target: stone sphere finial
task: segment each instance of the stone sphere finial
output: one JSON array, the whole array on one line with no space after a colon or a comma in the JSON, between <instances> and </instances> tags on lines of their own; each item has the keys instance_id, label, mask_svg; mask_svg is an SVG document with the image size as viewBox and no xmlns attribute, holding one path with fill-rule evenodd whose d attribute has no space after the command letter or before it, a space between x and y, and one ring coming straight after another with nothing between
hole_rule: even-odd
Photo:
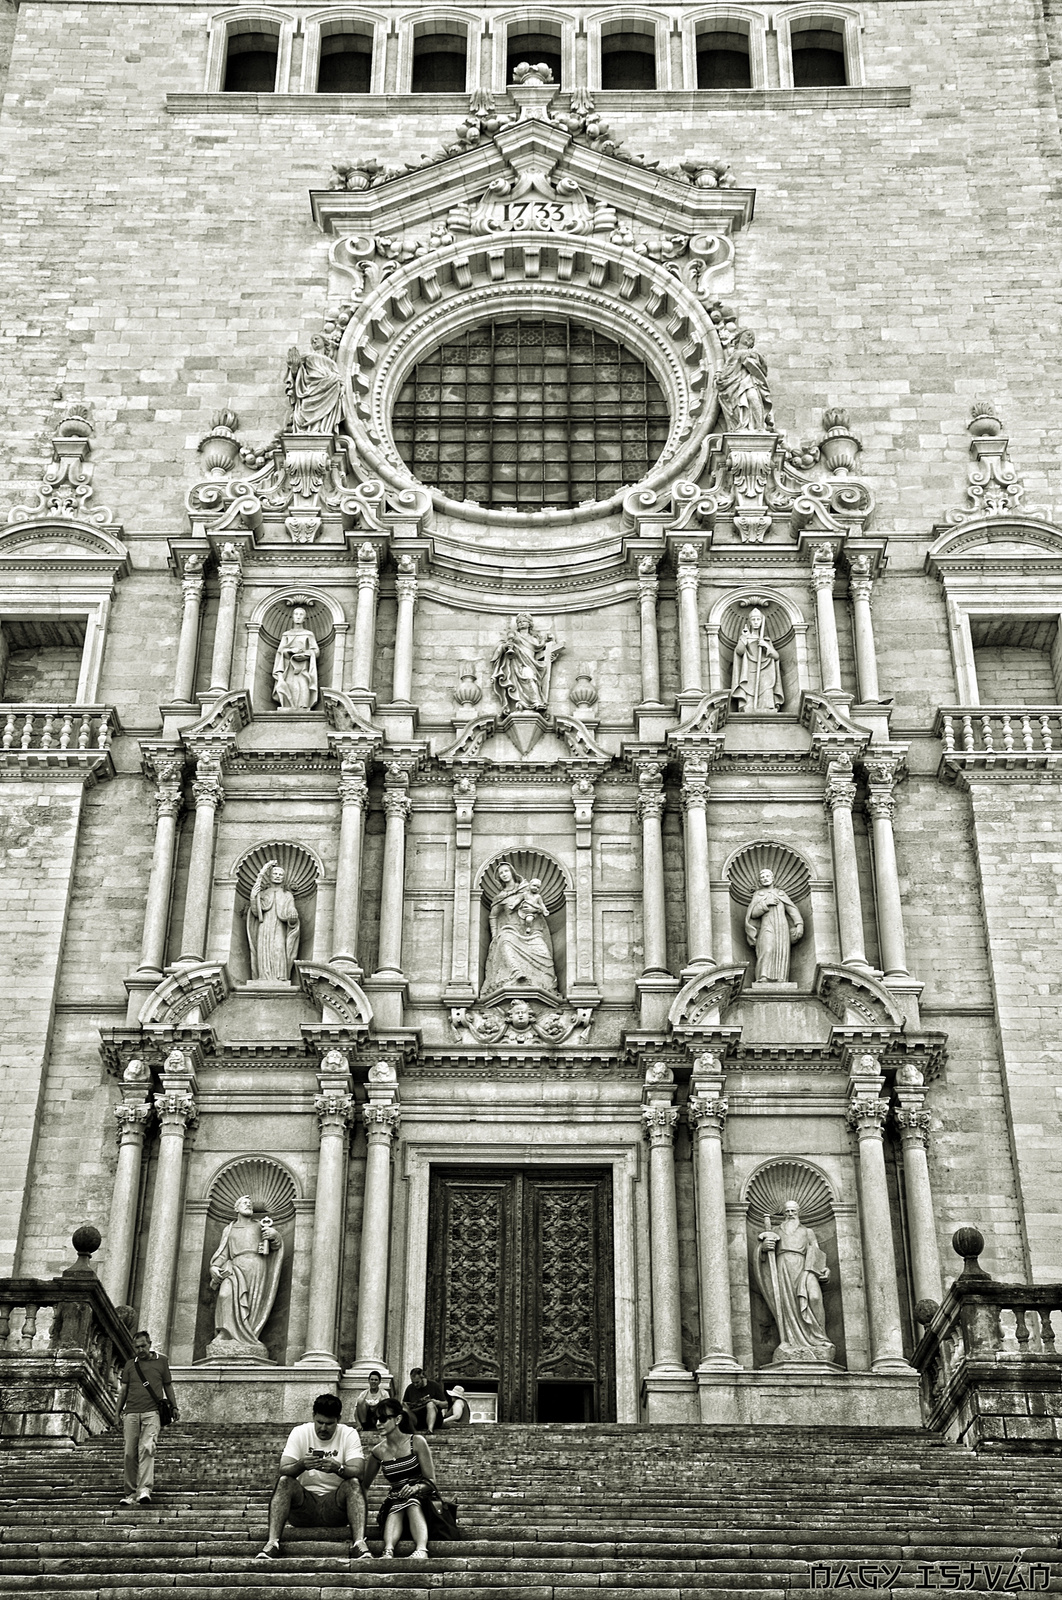
<instances>
[{"instance_id":1,"label":"stone sphere finial","mask_svg":"<svg viewBox=\"0 0 1062 1600\"><path fill-rule=\"evenodd\" d=\"M939 1302L931 1298L927 1297L918 1301L914 1308L914 1320L923 1327L927 1327L939 1308Z\"/></svg>"},{"instance_id":2,"label":"stone sphere finial","mask_svg":"<svg viewBox=\"0 0 1062 1600\"><path fill-rule=\"evenodd\" d=\"M77 1262L63 1272L62 1276L95 1276L95 1271L90 1258L100 1247L102 1240L101 1234L95 1226L85 1223L78 1227L73 1234L71 1242L77 1254Z\"/></svg>"},{"instance_id":3,"label":"stone sphere finial","mask_svg":"<svg viewBox=\"0 0 1062 1600\"><path fill-rule=\"evenodd\" d=\"M980 1266L978 1259L985 1246L984 1236L976 1227L963 1227L956 1230L952 1237L952 1245L955 1252L964 1259L964 1267L960 1279L980 1277L985 1278L989 1276Z\"/></svg>"}]
</instances>

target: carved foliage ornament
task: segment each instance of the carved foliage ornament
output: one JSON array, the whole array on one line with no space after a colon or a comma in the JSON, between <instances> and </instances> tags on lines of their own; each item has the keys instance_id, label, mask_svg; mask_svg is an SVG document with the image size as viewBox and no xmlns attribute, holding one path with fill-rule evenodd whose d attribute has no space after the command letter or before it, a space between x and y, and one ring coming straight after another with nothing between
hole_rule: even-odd
<instances>
[{"instance_id":1,"label":"carved foliage ornament","mask_svg":"<svg viewBox=\"0 0 1062 1600\"><path fill-rule=\"evenodd\" d=\"M482 1009L451 1008L451 1021L456 1038L466 1043L558 1046L567 1043L583 1043L588 1035L592 1019L592 1009L585 1008L552 1007L541 1002L516 998L503 1001L496 1006Z\"/></svg>"}]
</instances>

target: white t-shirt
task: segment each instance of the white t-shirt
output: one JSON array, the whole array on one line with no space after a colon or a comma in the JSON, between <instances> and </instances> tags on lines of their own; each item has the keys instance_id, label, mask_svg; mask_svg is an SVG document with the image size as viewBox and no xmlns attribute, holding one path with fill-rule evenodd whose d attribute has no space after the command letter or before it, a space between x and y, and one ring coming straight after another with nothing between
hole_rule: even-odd
<instances>
[{"instance_id":1,"label":"white t-shirt","mask_svg":"<svg viewBox=\"0 0 1062 1600\"><path fill-rule=\"evenodd\" d=\"M339 1468L365 1458L357 1430L340 1422L330 1440L322 1440L317 1434L313 1421L297 1426L291 1431L282 1454L281 1466L301 1462L307 1455L319 1455L322 1461L321 1470L310 1469L300 1475L298 1481L308 1493L320 1496L336 1490L344 1480L339 1474Z\"/></svg>"}]
</instances>

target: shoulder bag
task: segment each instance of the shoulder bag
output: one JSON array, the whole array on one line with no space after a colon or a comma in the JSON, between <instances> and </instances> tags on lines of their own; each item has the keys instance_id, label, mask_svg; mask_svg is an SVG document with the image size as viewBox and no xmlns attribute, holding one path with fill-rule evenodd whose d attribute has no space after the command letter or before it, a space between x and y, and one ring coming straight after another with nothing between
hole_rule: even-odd
<instances>
[{"instance_id":1,"label":"shoulder bag","mask_svg":"<svg viewBox=\"0 0 1062 1600\"><path fill-rule=\"evenodd\" d=\"M138 1358L134 1357L133 1364L141 1383L153 1400L160 1419L160 1425L164 1428L170 1426L173 1421L173 1409L168 1399L163 1395L157 1395L148 1382L140 1366Z\"/></svg>"}]
</instances>

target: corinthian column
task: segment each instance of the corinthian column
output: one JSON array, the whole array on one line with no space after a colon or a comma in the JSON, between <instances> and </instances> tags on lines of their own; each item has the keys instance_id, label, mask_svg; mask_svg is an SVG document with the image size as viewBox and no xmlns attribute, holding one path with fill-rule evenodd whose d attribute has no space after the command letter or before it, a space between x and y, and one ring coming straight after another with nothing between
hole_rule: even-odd
<instances>
[{"instance_id":1,"label":"corinthian column","mask_svg":"<svg viewBox=\"0 0 1062 1600\"><path fill-rule=\"evenodd\" d=\"M126 1304L135 1238L144 1138L153 1110L149 1089L150 1072L140 1060L131 1060L125 1069L121 1089L122 1102L113 1109L118 1127L119 1151L113 1188L105 1258L100 1280L114 1305Z\"/></svg>"},{"instance_id":2,"label":"corinthian column","mask_svg":"<svg viewBox=\"0 0 1062 1600\"><path fill-rule=\"evenodd\" d=\"M687 923L687 964L689 968L708 967L713 964L713 937L707 827L707 810L710 790L708 781L709 761L705 753L692 751L683 757L683 783L681 792L684 820L685 855L685 884Z\"/></svg>"},{"instance_id":3,"label":"corinthian column","mask_svg":"<svg viewBox=\"0 0 1062 1600\"><path fill-rule=\"evenodd\" d=\"M693 1135L702 1358L699 1371L730 1371L738 1366L733 1354L728 1241L722 1154L722 1138L729 1106L722 1094L726 1081L718 1059L707 1053L695 1062L686 1114Z\"/></svg>"},{"instance_id":4,"label":"corinthian column","mask_svg":"<svg viewBox=\"0 0 1062 1600\"><path fill-rule=\"evenodd\" d=\"M338 1317L344 1211L350 1126L354 1113L352 1082L346 1057L339 1051L328 1051L322 1060L314 1106L319 1122L320 1146L315 1196L306 1349L298 1365L338 1364Z\"/></svg>"},{"instance_id":5,"label":"corinthian column","mask_svg":"<svg viewBox=\"0 0 1062 1600\"><path fill-rule=\"evenodd\" d=\"M662 776L663 769L661 763L647 762L639 766L637 808L642 827L644 976L667 975L666 912L662 834L662 816L665 804Z\"/></svg>"},{"instance_id":6,"label":"corinthian column","mask_svg":"<svg viewBox=\"0 0 1062 1600\"><path fill-rule=\"evenodd\" d=\"M682 1361L677 1209L673 1145L679 1112L670 1104L674 1077L662 1062L647 1068L642 1114L643 1131L649 1145L650 1233L653 1349L652 1375L687 1375Z\"/></svg>"},{"instance_id":7,"label":"corinthian column","mask_svg":"<svg viewBox=\"0 0 1062 1600\"><path fill-rule=\"evenodd\" d=\"M360 974L357 947L359 929L364 819L368 801L367 769L369 760L365 751L353 748L344 752L338 789L341 811L337 866L331 964L346 968L355 974Z\"/></svg>"},{"instance_id":8,"label":"corinthian column","mask_svg":"<svg viewBox=\"0 0 1062 1600\"><path fill-rule=\"evenodd\" d=\"M865 952L861 902L852 813L856 793L851 758L844 753L829 763L824 804L831 819L831 833L834 873L835 898L842 963L864 969L868 968Z\"/></svg>"},{"instance_id":9,"label":"corinthian column","mask_svg":"<svg viewBox=\"0 0 1062 1600\"><path fill-rule=\"evenodd\" d=\"M215 818L225 799L221 775L223 756L221 751L200 749L197 753L197 777L192 786L195 815L186 891L181 962L195 962L204 960L214 865Z\"/></svg>"},{"instance_id":10,"label":"corinthian column","mask_svg":"<svg viewBox=\"0 0 1062 1600\"><path fill-rule=\"evenodd\" d=\"M386 817L379 927L378 956L378 973L401 974L404 902L405 847L406 829L412 811L412 803L408 794L410 775L408 765L398 762L387 762L384 801Z\"/></svg>"},{"instance_id":11,"label":"corinthian column","mask_svg":"<svg viewBox=\"0 0 1062 1600\"><path fill-rule=\"evenodd\" d=\"M230 687L238 599L242 581L240 548L234 543L227 543L223 547L219 569L220 595L212 657L210 689L212 693L226 693Z\"/></svg>"},{"instance_id":12,"label":"corinthian column","mask_svg":"<svg viewBox=\"0 0 1062 1600\"><path fill-rule=\"evenodd\" d=\"M842 689L836 619L833 597L834 577L834 560L832 547L826 542L815 547L813 554L812 581L816 597L817 623L820 669L823 691L825 695L839 694Z\"/></svg>"},{"instance_id":13,"label":"corinthian column","mask_svg":"<svg viewBox=\"0 0 1062 1600\"><path fill-rule=\"evenodd\" d=\"M883 1128L888 1112L888 1102L879 1096L884 1082L873 1057L864 1056L850 1079L846 1122L858 1135L860 1209L862 1229L863 1261L870 1339L871 1370L877 1372L909 1372L909 1365L903 1356L898 1290L890 1208L883 1145Z\"/></svg>"},{"instance_id":14,"label":"corinthian column","mask_svg":"<svg viewBox=\"0 0 1062 1600\"><path fill-rule=\"evenodd\" d=\"M676 571L676 586L678 597L678 605L681 693L694 696L702 693L702 680L698 610L699 575L697 545L687 544L679 549Z\"/></svg>"},{"instance_id":15,"label":"corinthian column","mask_svg":"<svg viewBox=\"0 0 1062 1600\"><path fill-rule=\"evenodd\" d=\"M173 1050L163 1065L162 1092L155 1095L154 1106L159 1126L159 1146L146 1255L146 1266L140 1309L140 1323L151 1335L154 1345L166 1351L172 1312L176 1268L180 1242L184 1154L186 1134L199 1118L195 1097L196 1081L191 1065L181 1050Z\"/></svg>"},{"instance_id":16,"label":"corinthian column","mask_svg":"<svg viewBox=\"0 0 1062 1600\"><path fill-rule=\"evenodd\" d=\"M397 704L407 704L411 701L413 658L414 615L417 592L415 560L406 553L398 558L398 575L395 581L397 600L397 616L394 655L392 701Z\"/></svg>"},{"instance_id":17,"label":"corinthian column","mask_svg":"<svg viewBox=\"0 0 1062 1600\"><path fill-rule=\"evenodd\" d=\"M202 600L204 586L203 557L193 552L185 560L182 579L183 611L174 682L174 700L179 703L190 703L194 691Z\"/></svg>"},{"instance_id":18,"label":"corinthian column","mask_svg":"<svg viewBox=\"0 0 1062 1600\"><path fill-rule=\"evenodd\" d=\"M160 975L164 964L175 853L177 820L181 809L184 753L181 749L170 752L151 751L145 754L144 771L155 780L156 831L146 902L139 971L153 976Z\"/></svg>"},{"instance_id":19,"label":"corinthian column","mask_svg":"<svg viewBox=\"0 0 1062 1600\"><path fill-rule=\"evenodd\" d=\"M351 670L351 686L354 691L372 692L375 645L377 599L379 586L376 552L372 544L366 540L359 548L357 567L358 594L354 628L353 659Z\"/></svg>"},{"instance_id":20,"label":"corinthian column","mask_svg":"<svg viewBox=\"0 0 1062 1600\"><path fill-rule=\"evenodd\" d=\"M656 574L656 558L643 555L638 564L640 615L642 702L655 705L660 703L660 678L657 611L658 580Z\"/></svg>"},{"instance_id":21,"label":"corinthian column","mask_svg":"<svg viewBox=\"0 0 1062 1600\"><path fill-rule=\"evenodd\" d=\"M401 1113L397 1100L397 1076L393 1067L382 1061L369 1070L368 1102L362 1112L367 1139L367 1151L361 1243L355 1378L362 1379L375 1368L388 1377L385 1354L388 1273L390 1250L392 1144L398 1133Z\"/></svg>"},{"instance_id":22,"label":"corinthian column","mask_svg":"<svg viewBox=\"0 0 1062 1600\"><path fill-rule=\"evenodd\" d=\"M860 700L869 704L879 702L880 694L871 608L873 582L869 558L863 555L852 560L849 577L849 588L852 606L854 640Z\"/></svg>"},{"instance_id":23,"label":"corinthian column","mask_svg":"<svg viewBox=\"0 0 1062 1600\"><path fill-rule=\"evenodd\" d=\"M868 783L867 811L870 815L874 848L874 876L880 946L881 965L887 976L908 976L903 917L893 826L895 805L894 790L904 773L903 756L892 755L880 758L870 758L865 761Z\"/></svg>"},{"instance_id":24,"label":"corinthian column","mask_svg":"<svg viewBox=\"0 0 1062 1600\"><path fill-rule=\"evenodd\" d=\"M896 1077L896 1094L899 1104L894 1113L894 1121L900 1132L904 1162L904 1181L914 1294L915 1302L925 1299L940 1301L943 1296L941 1267L927 1157L931 1118L924 1108L924 1075L913 1065L905 1064L898 1069Z\"/></svg>"}]
</instances>

